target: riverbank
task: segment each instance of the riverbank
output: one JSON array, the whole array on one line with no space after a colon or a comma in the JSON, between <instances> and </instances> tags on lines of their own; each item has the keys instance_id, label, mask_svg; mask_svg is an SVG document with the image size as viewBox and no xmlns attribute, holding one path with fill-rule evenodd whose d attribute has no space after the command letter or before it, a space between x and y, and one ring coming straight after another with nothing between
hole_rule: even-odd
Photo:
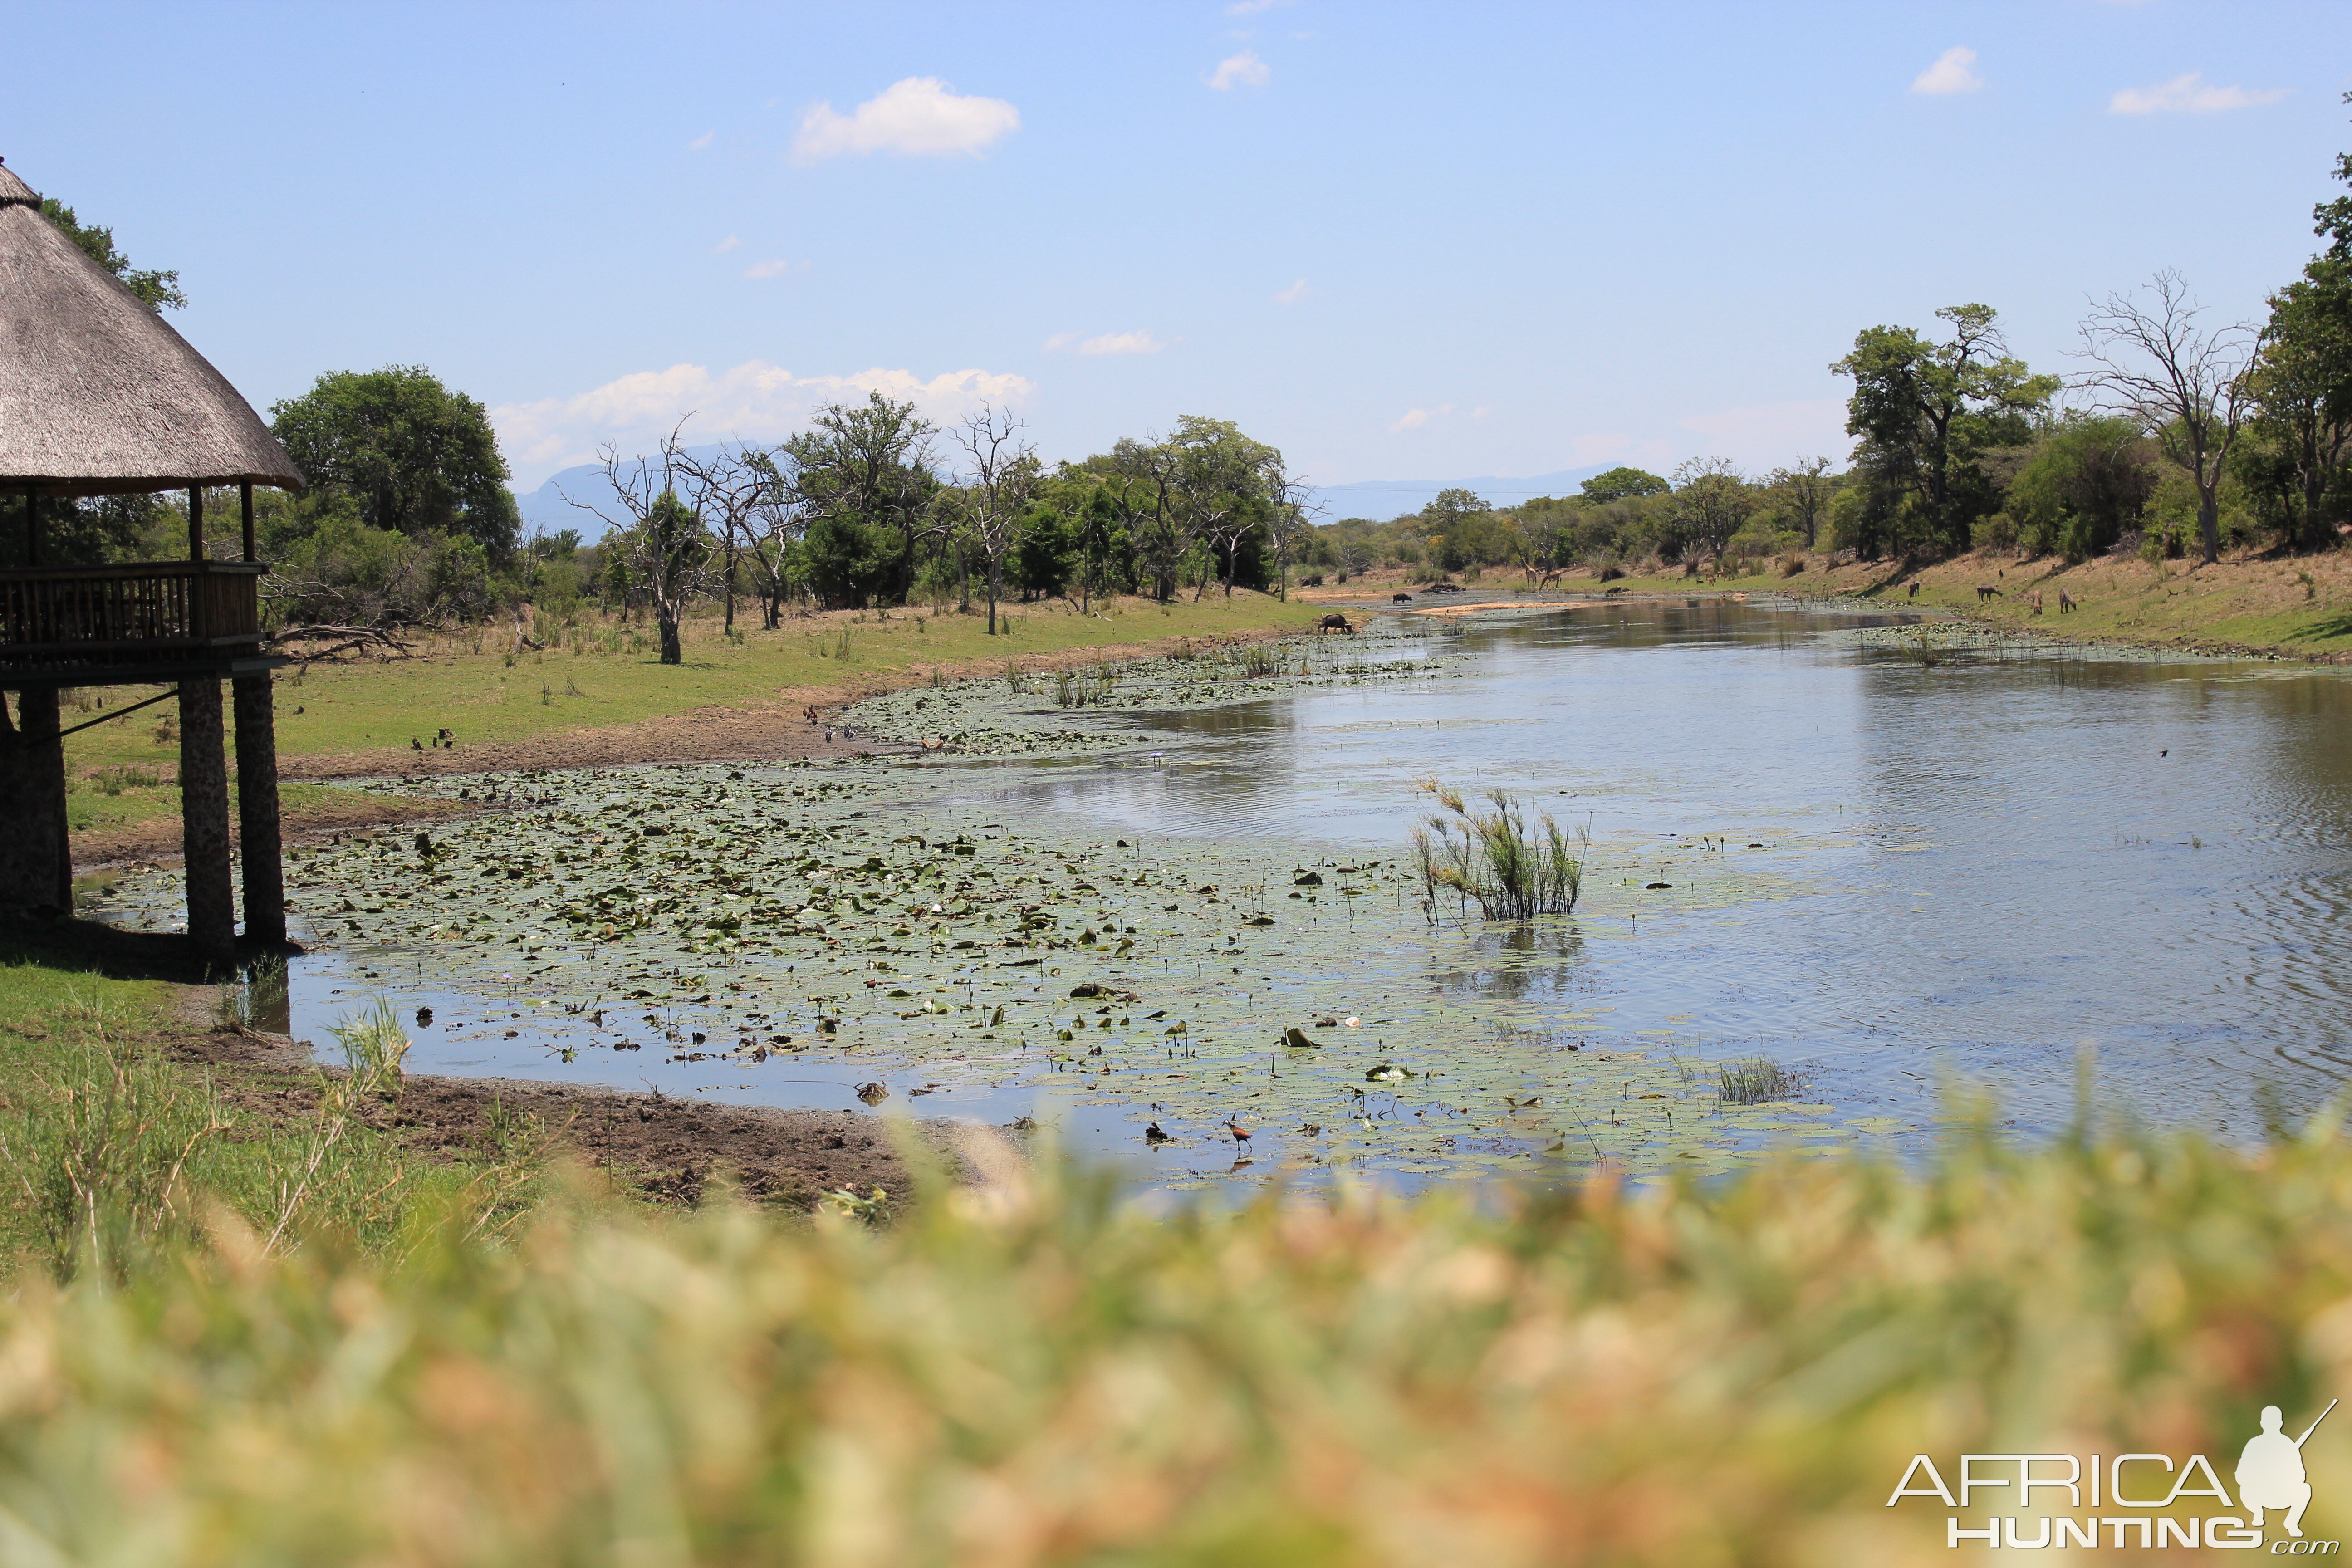
<instances>
[{"instance_id":1,"label":"riverbank","mask_svg":"<svg viewBox=\"0 0 2352 1568\"><path fill-rule=\"evenodd\" d=\"M1606 582L1580 574L1563 576L1538 591L1519 574L1492 569L1463 583L1465 597L1565 603L1630 595L1772 594L1807 601L1836 600L1900 611L1927 611L2041 635L2218 656L2244 656L2325 663L2352 662L2352 551L2274 558L2242 553L2211 565L2112 556L2070 566L2055 556L2021 563L2002 552L1978 552L1909 571L1895 561L1830 565L1825 557L1804 556L1804 569L1790 575L1773 566L1744 577L1629 575ZM1298 593L1301 598L1337 607L1391 604L1397 594L1410 594L1416 611L1452 602L1449 595L1432 595L1414 574L1391 571ZM2062 591L2077 607L2061 605Z\"/></svg>"},{"instance_id":2,"label":"riverbank","mask_svg":"<svg viewBox=\"0 0 2352 1568\"><path fill-rule=\"evenodd\" d=\"M448 812L446 805L352 800L347 792L310 787L339 780L748 759L782 761L853 755L871 746L826 721L838 709L883 691L1024 671L1041 673L1084 664L1290 635L1311 627L1318 608L1244 591L1194 601L1097 600L1085 615L1067 603L1003 606L1004 635L988 637L984 617L929 610L840 611L793 617L770 633L747 614L730 637L716 611L692 616L682 628L686 663L663 667L651 654L646 626L594 617L567 627L542 617L530 630L540 647L519 646L512 626L472 627L449 636L418 635L411 657L355 656L281 673L277 690L278 764L289 837ZM92 725L66 742L76 868L169 859L178 853L177 745L167 703ZM152 691L128 689L68 694L68 722L87 721Z\"/></svg>"}]
</instances>

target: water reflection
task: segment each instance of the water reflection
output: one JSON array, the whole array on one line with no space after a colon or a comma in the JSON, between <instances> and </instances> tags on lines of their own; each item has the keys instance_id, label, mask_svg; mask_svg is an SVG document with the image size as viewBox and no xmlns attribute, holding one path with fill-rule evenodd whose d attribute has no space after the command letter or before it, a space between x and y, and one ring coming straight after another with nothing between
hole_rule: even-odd
<instances>
[{"instance_id":1,"label":"water reflection","mask_svg":"<svg viewBox=\"0 0 2352 1568\"><path fill-rule=\"evenodd\" d=\"M2108 1095L2155 1114L2249 1134L2258 1084L2296 1108L2316 1104L2352 1068L2352 1000L2338 935L2352 892L2352 682L2336 669L2003 648L1923 660L1844 634L1885 619L1709 600L1631 603L1433 628L1448 656L1431 678L1143 718L1189 737L1181 750L1068 769L1011 793L1029 804L1175 836L1315 837L1371 857L1402 854L1416 813L1411 783L1423 775L1528 793L1568 821L1590 818L1619 875L1712 834L1727 868L1768 868L1808 880L1811 892L1708 915L1580 923L1556 955L1513 952L1497 937L1433 985L1604 1006L1617 1030L1696 1030L1711 1041L1811 1059L1853 1095L1917 1100L1948 1070L2000 1083L2025 1125L2056 1125L2068 1115L2076 1053L2094 1049Z\"/></svg>"}]
</instances>

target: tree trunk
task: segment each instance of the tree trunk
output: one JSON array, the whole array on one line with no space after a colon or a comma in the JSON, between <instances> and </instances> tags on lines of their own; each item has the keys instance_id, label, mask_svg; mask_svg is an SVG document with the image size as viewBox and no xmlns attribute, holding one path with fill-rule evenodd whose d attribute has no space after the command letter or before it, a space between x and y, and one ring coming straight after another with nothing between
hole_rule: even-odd
<instances>
[{"instance_id":1,"label":"tree trunk","mask_svg":"<svg viewBox=\"0 0 2352 1568\"><path fill-rule=\"evenodd\" d=\"M232 678L236 748L239 858L245 898L245 935L248 941L281 946L287 940L282 862L281 828L275 749L273 674L266 670Z\"/></svg>"},{"instance_id":2,"label":"tree trunk","mask_svg":"<svg viewBox=\"0 0 2352 1568\"><path fill-rule=\"evenodd\" d=\"M18 724L10 725L5 706L0 706L0 809L11 827L0 836L0 909L13 913L70 914L71 881L64 770L57 690L49 688L17 692Z\"/></svg>"},{"instance_id":3,"label":"tree trunk","mask_svg":"<svg viewBox=\"0 0 2352 1568\"><path fill-rule=\"evenodd\" d=\"M2219 558L2218 519L2218 476L2213 485L2200 485L2199 520L2202 549L2202 564L2215 563Z\"/></svg>"},{"instance_id":4,"label":"tree trunk","mask_svg":"<svg viewBox=\"0 0 2352 1568\"><path fill-rule=\"evenodd\" d=\"M182 679L178 695L181 737L180 786L183 798L183 847L189 937L201 956L226 968L235 954L235 910L229 837L223 707L218 677L209 671Z\"/></svg>"},{"instance_id":5,"label":"tree trunk","mask_svg":"<svg viewBox=\"0 0 2352 1568\"><path fill-rule=\"evenodd\" d=\"M656 607L660 647L659 662L665 665L682 665L682 652L679 632L679 622L676 612L665 604Z\"/></svg>"},{"instance_id":6,"label":"tree trunk","mask_svg":"<svg viewBox=\"0 0 2352 1568\"><path fill-rule=\"evenodd\" d=\"M1001 574L1001 558L992 555L988 562L987 587L989 606L988 622L988 636L997 636L997 604L1002 593Z\"/></svg>"},{"instance_id":7,"label":"tree trunk","mask_svg":"<svg viewBox=\"0 0 2352 1568\"><path fill-rule=\"evenodd\" d=\"M737 559L735 547L732 543L730 535L730 542L726 552L724 591L724 630L730 637L734 629L735 605L735 580Z\"/></svg>"}]
</instances>

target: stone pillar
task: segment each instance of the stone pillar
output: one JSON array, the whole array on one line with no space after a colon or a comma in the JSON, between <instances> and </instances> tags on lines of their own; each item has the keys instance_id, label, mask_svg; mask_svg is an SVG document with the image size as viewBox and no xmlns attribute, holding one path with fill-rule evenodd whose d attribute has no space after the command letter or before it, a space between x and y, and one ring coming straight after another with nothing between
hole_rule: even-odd
<instances>
[{"instance_id":1,"label":"stone pillar","mask_svg":"<svg viewBox=\"0 0 2352 1568\"><path fill-rule=\"evenodd\" d=\"M232 681L236 753L238 814L246 936L250 941L281 945L286 940L281 833L274 732L273 672L265 670L234 676Z\"/></svg>"},{"instance_id":2,"label":"stone pillar","mask_svg":"<svg viewBox=\"0 0 2352 1568\"><path fill-rule=\"evenodd\" d=\"M70 914L72 898L64 767L58 693L53 687L16 692L17 722L8 723L5 707L0 705L0 819L9 826L0 833L0 910L15 913Z\"/></svg>"},{"instance_id":3,"label":"stone pillar","mask_svg":"<svg viewBox=\"0 0 2352 1568\"><path fill-rule=\"evenodd\" d=\"M226 968L235 958L235 914L228 826L223 706L218 676L209 671L184 678L178 688L181 739L180 786L183 796L183 838L189 935L200 954Z\"/></svg>"}]
</instances>

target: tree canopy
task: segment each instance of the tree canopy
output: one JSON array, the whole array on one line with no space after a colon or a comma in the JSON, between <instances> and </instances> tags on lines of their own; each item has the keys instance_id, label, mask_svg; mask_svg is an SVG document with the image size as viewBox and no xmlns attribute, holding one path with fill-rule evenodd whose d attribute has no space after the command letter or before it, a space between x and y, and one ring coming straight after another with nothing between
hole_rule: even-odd
<instances>
[{"instance_id":1,"label":"tree canopy","mask_svg":"<svg viewBox=\"0 0 2352 1568\"><path fill-rule=\"evenodd\" d=\"M1635 468L1621 466L1585 479L1580 486L1581 494L1587 500L1601 504L1630 497L1643 497L1667 494L1672 488L1664 478Z\"/></svg>"},{"instance_id":2,"label":"tree canopy","mask_svg":"<svg viewBox=\"0 0 2352 1568\"><path fill-rule=\"evenodd\" d=\"M518 507L507 485L509 473L483 404L446 386L425 367L395 365L371 372L335 372L320 376L310 393L272 405L273 431L314 488L307 504L317 514L346 510L372 527L404 533L439 532L472 538L499 560L514 550L520 529Z\"/></svg>"},{"instance_id":3,"label":"tree canopy","mask_svg":"<svg viewBox=\"0 0 2352 1568\"><path fill-rule=\"evenodd\" d=\"M116 247L110 227L80 224L74 210L54 198L42 199L40 213L151 310L160 314L164 308L184 308L188 300L179 286L177 270L136 269Z\"/></svg>"}]
</instances>

